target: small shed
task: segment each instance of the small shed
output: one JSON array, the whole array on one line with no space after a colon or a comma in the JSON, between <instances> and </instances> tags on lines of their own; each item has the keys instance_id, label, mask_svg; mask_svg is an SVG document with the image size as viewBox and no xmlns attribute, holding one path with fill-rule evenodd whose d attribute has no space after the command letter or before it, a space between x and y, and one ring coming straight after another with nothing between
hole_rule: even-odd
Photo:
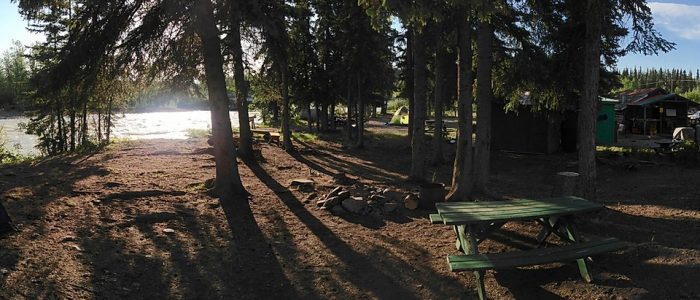
<instances>
[{"instance_id":1,"label":"small shed","mask_svg":"<svg viewBox=\"0 0 700 300\"><path fill-rule=\"evenodd\" d=\"M541 112L532 112L530 106L525 105L520 107L519 111L505 111L504 109L495 107L492 110L492 136L491 145L494 150L500 150L535 153L544 153L548 154L560 150L561 144L561 116L558 114L549 114Z\"/></svg>"},{"instance_id":2,"label":"small shed","mask_svg":"<svg viewBox=\"0 0 700 300\"><path fill-rule=\"evenodd\" d=\"M597 144L602 145L613 145L616 141L617 124L616 120L615 107L619 102L618 100L608 98L600 97L600 101L597 122L597 135L596 133Z\"/></svg>"},{"instance_id":3,"label":"small shed","mask_svg":"<svg viewBox=\"0 0 700 300\"><path fill-rule=\"evenodd\" d=\"M645 89L621 94L621 100L617 108L622 117L624 126L627 133L648 135L652 136L661 135L671 135L675 127L683 127L688 125L688 111L697 109L700 105L684 97L674 93L669 93L663 89L659 88L653 89Z\"/></svg>"}]
</instances>

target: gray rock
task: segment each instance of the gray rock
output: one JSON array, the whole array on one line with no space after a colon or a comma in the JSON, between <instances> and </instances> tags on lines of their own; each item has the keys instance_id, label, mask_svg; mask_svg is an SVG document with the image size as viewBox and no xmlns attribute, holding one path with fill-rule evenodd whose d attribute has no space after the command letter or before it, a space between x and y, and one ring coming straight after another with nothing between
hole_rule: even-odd
<instances>
[{"instance_id":1,"label":"gray rock","mask_svg":"<svg viewBox=\"0 0 700 300\"><path fill-rule=\"evenodd\" d=\"M342 201L342 207L346 210L353 213L359 214L363 212L363 211L367 206L367 202L361 197L351 197Z\"/></svg>"},{"instance_id":2,"label":"gray rock","mask_svg":"<svg viewBox=\"0 0 700 300\"><path fill-rule=\"evenodd\" d=\"M397 207L398 209L398 204L390 202L388 202L383 204L382 209L383 211L388 213L396 211Z\"/></svg>"},{"instance_id":3,"label":"gray rock","mask_svg":"<svg viewBox=\"0 0 700 300\"><path fill-rule=\"evenodd\" d=\"M403 198L403 194L397 191L386 189L384 190L382 194L389 202L400 202Z\"/></svg>"},{"instance_id":4,"label":"gray rock","mask_svg":"<svg viewBox=\"0 0 700 300\"><path fill-rule=\"evenodd\" d=\"M382 213L381 210L375 209L372 210L367 213L374 218L379 219L383 218L382 217Z\"/></svg>"},{"instance_id":5,"label":"gray rock","mask_svg":"<svg viewBox=\"0 0 700 300\"><path fill-rule=\"evenodd\" d=\"M313 180L305 179L294 179L290 182L289 186L292 188L295 188L300 191L305 192L309 192L314 190L315 189Z\"/></svg>"},{"instance_id":6,"label":"gray rock","mask_svg":"<svg viewBox=\"0 0 700 300\"><path fill-rule=\"evenodd\" d=\"M411 194L408 194L404 199L404 205L407 209L412 210L413 210L417 209L418 205L418 199L415 195Z\"/></svg>"},{"instance_id":7,"label":"gray rock","mask_svg":"<svg viewBox=\"0 0 700 300\"><path fill-rule=\"evenodd\" d=\"M333 206L330 210L332 213L338 215L346 213L345 209L340 205L335 205L337 206Z\"/></svg>"}]
</instances>

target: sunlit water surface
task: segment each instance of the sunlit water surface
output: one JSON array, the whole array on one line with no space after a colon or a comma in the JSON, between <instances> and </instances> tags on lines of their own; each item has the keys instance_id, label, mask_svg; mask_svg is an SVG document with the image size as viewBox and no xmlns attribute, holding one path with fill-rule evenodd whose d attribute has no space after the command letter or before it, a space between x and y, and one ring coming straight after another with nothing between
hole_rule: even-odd
<instances>
[{"instance_id":1,"label":"sunlit water surface","mask_svg":"<svg viewBox=\"0 0 700 300\"><path fill-rule=\"evenodd\" d=\"M113 117L114 126L112 129L112 136L117 138L140 139L187 139L187 129L211 129L211 116L209 111L183 111L181 112L163 112L133 113L119 114ZM6 138L5 147L17 149L19 153L38 155L39 151L34 147L37 143L36 136L26 134L17 127L21 123L25 123L29 120L24 117L10 117L8 118L0 118L0 125L4 130ZM239 122L237 112L233 111L229 113L233 127L238 127ZM251 117L257 114L251 111Z\"/></svg>"}]
</instances>

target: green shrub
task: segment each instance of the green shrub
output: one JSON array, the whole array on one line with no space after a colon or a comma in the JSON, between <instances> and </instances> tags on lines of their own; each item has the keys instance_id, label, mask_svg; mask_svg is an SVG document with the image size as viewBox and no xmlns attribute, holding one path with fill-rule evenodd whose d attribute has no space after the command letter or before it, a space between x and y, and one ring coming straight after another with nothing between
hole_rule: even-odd
<instances>
[{"instance_id":1,"label":"green shrub","mask_svg":"<svg viewBox=\"0 0 700 300\"><path fill-rule=\"evenodd\" d=\"M399 109L400 107L404 106L408 107L409 105L408 100L406 99L400 98L396 98L391 100L390 100L387 105L387 112L392 113Z\"/></svg>"},{"instance_id":2,"label":"green shrub","mask_svg":"<svg viewBox=\"0 0 700 300\"><path fill-rule=\"evenodd\" d=\"M293 132L292 134L293 138L299 141L304 142L312 142L317 140L318 138L317 134L302 132Z\"/></svg>"},{"instance_id":3,"label":"green shrub","mask_svg":"<svg viewBox=\"0 0 700 300\"><path fill-rule=\"evenodd\" d=\"M212 134L211 133L211 129L201 129L193 128L190 128L186 129L186 136L189 138L202 138L207 137Z\"/></svg>"}]
</instances>

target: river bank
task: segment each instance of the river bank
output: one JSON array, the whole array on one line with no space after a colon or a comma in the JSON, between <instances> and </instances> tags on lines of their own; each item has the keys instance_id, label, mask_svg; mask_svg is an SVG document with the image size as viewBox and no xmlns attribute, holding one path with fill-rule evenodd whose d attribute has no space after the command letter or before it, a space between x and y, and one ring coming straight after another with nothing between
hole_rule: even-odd
<instances>
[{"instance_id":1,"label":"river bank","mask_svg":"<svg viewBox=\"0 0 700 300\"><path fill-rule=\"evenodd\" d=\"M188 130L207 130L211 128L211 119L210 112L206 110L171 110L169 111L161 111L126 113L114 113L113 120L112 137L122 139L188 139ZM30 120L18 111L0 111L0 127L4 132L5 148L23 155L37 156L41 154L34 146L39 142L36 136L27 134L20 125L26 123ZM238 111L230 111L231 124L234 128L239 126ZM89 123L94 125L97 120L97 116L90 116ZM249 116L256 117L260 114L256 112L251 112ZM257 117L255 122L259 124L262 120Z\"/></svg>"}]
</instances>

